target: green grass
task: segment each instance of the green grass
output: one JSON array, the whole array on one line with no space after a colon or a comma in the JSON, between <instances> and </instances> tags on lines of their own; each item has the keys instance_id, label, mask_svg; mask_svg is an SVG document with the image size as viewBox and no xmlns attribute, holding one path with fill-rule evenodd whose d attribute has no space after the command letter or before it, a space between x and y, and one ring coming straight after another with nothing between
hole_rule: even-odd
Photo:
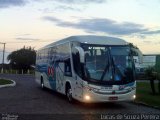
<instances>
[{"instance_id":1,"label":"green grass","mask_svg":"<svg viewBox=\"0 0 160 120\"><path fill-rule=\"evenodd\" d=\"M137 82L137 96L136 101L138 102L142 102L151 106L155 106L160 108L160 94L153 95L151 91L150 83L148 82ZM155 83L156 90L158 93L158 85L159 84Z\"/></svg>"},{"instance_id":2,"label":"green grass","mask_svg":"<svg viewBox=\"0 0 160 120\"><path fill-rule=\"evenodd\" d=\"M12 84L13 82L9 80L4 79L0 79L0 85Z\"/></svg>"}]
</instances>

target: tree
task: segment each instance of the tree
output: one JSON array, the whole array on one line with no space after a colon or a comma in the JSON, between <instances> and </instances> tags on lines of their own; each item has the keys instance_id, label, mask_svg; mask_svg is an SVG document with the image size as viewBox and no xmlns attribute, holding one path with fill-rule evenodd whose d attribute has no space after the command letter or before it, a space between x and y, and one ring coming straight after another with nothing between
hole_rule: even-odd
<instances>
[{"instance_id":1,"label":"tree","mask_svg":"<svg viewBox=\"0 0 160 120\"><path fill-rule=\"evenodd\" d=\"M139 48L132 43L129 43L129 46L132 48L139 50ZM132 49L132 55L134 56L138 56L138 55L137 51L133 51Z\"/></svg>"},{"instance_id":2,"label":"tree","mask_svg":"<svg viewBox=\"0 0 160 120\"><path fill-rule=\"evenodd\" d=\"M145 73L147 77L150 81L150 84L153 95L156 94L155 86L154 83L155 78L156 80L155 67L151 67L149 66L145 71Z\"/></svg>"},{"instance_id":3,"label":"tree","mask_svg":"<svg viewBox=\"0 0 160 120\"><path fill-rule=\"evenodd\" d=\"M156 58L156 63L155 67L157 74L157 79L159 80L158 85L159 95L160 93L160 55L157 55Z\"/></svg>"},{"instance_id":4,"label":"tree","mask_svg":"<svg viewBox=\"0 0 160 120\"><path fill-rule=\"evenodd\" d=\"M14 51L10 54L9 55L7 58L10 62L10 66L11 65L13 69L18 69L20 72L20 70L24 70L24 72L28 70L29 69L31 69L31 65L35 65L36 55L36 51L34 50L35 49L30 47L26 48L25 47L16 51Z\"/></svg>"}]
</instances>

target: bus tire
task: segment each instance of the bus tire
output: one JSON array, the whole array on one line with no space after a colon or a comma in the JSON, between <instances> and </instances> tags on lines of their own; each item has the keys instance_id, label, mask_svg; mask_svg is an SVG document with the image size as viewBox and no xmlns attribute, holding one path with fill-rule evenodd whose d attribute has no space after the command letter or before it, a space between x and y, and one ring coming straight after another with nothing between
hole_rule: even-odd
<instances>
[{"instance_id":1,"label":"bus tire","mask_svg":"<svg viewBox=\"0 0 160 120\"><path fill-rule=\"evenodd\" d=\"M44 84L43 77L41 77L41 88L44 89Z\"/></svg>"},{"instance_id":2,"label":"bus tire","mask_svg":"<svg viewBox=\"0 0 160 120\"><path fill-rule=\"evenodd\" d=\"M66 86L66 95L69 102L72 103L73 102L72 91L71 87L69 83L67 83Z\"/></svg>"}]
</instances>

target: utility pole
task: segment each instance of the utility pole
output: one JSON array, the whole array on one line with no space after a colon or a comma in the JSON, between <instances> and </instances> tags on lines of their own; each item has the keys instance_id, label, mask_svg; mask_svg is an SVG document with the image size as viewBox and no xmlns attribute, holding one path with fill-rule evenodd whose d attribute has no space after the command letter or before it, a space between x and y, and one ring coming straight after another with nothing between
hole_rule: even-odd
<instances>
[{"instance_id":1,"label":"utility pole","mask_svg":"<svg viewBox=\"0 0 160 120\"><path fill-rule=\"evenodd\" d=\"M0 42L0 44L3 44L4 45L3 49L3 53L2 64L2 73L4 73L4 62L5 50L5 44L7 43L4 43Z\"/></svg>"}]
</instances>

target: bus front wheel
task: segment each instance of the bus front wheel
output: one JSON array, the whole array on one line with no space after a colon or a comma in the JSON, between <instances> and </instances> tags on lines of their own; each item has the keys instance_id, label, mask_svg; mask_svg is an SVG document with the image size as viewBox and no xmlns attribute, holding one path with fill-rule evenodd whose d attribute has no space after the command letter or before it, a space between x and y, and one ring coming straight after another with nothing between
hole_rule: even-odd
<instances>
[{"instance_id":1,"label":"bus front wheel","mask_svg":"<svg viewBox=\"0 0 160 120\"><path fill-rule=\"evenodd\" d=\"M66 91L66 95L69 102L73 102L72 94L72 90L70 86L68 86Z\"/></svg>"}]
</instances>

